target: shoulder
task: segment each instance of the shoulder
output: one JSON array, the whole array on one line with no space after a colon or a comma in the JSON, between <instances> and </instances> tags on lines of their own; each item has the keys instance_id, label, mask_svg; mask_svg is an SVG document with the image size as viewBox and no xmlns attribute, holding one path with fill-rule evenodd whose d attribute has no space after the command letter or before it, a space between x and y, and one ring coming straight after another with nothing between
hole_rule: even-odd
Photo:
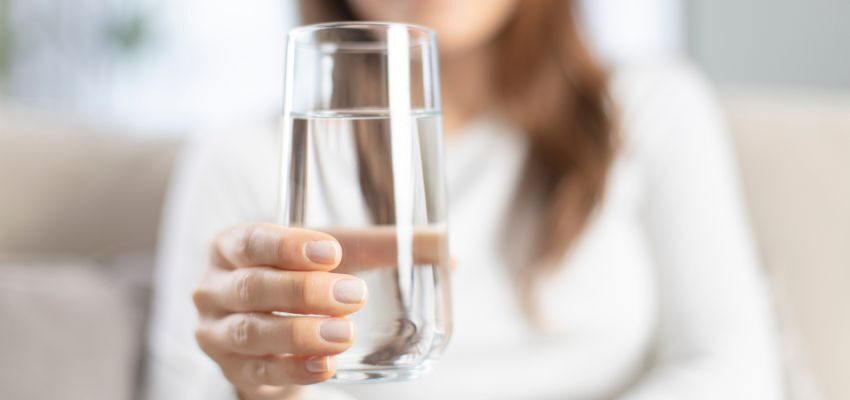
<instances>
[{"instance_id":1,"label":"shoulder","mask_svg":"<svg viewBox=\"0 0 850 400\"><path fill-rule=\"evenodd\" d=\"M187 139L179 163L178 172L189 175L191 180L224 181L240 181L247 177L264 176L263 171L274 173L277 157L277 139L275 126L271 121L247 126L236 126L203 131L192 134Z\"/></svg>"},{"instance_id":2,"label":"shoulder","mask_svg":"<svg viewBox=\"0 0 850 400\"><path fill-rule=\"evenodd\" d=\"M615 102L623 113L628 116L640 111L645 111L654 107L662 107L666 108L685 101L705 100L714 96L709 83L702 73L691 63L683 59L673 58L659 61L619 65L612 69L609 81L609 87Z\"/></svg>"},{"instance_id":3,"label":"shoulder","mask_svg":"<svg viewBox=\"0 0 850 400\"><path fill-rule=\"evenodd\" d=\"M613 69L610 78L609 87L613 100L626 152L637 152L644 155L654 153L665 147L665 142L682 139L705 132L712 134L720 134L724 130L722 114L715 94L709 82L695 66L683 59L670 59L662 61L622 65Z\"/></svg>"},{"instance_id":4,"label":"shoulder","mask_svg":"<svg viewBox=\"0 0 850 400\"><path fill-rule=\"evenodd\" d=\"M211 164L226 168L235 168L260 158L268 158L276 150L275 127L273 123L267 122L248 126L242 126L222 128L215 130L207 130L195 133L189 136L184 151L184 158L204 164Z\"/></svg>"},{"instance_id":5,"label":"shoulder","mask_svg":"<svg viewBox=\"0 0 850 400\"><path fill-rule=\"evenodd\" d=\"M276 130L273 123L266 123L251 126L227 128L193 134L187 139L172 180L171 195L179 198L188 196L194 198L194 202L229 204L244 211L253 210L266 210L274 204L265 204L274 198L274 191L276 187L278 158Z\"/></svg>"}]
</instances>

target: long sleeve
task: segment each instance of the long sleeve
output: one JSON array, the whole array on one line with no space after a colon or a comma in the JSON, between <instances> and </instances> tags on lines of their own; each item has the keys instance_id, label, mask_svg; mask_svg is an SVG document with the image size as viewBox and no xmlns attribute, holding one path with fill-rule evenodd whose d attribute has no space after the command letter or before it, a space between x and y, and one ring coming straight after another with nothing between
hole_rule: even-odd
<instances>
[{"instance_id":1,"label":"long sleeve","mask_svg":"<svg viewBox=\"0 0 850 400\"><path fill-rule=\"evenodd\" d=\"M199 349L193 336L198 317L190 295L207 267L210 243L218 232L237 224L273 221L277 188L277 144L270 126L257 129L248 129L236 134L207 135L189 143L177 166L166 205L160 236L151 327L149 334L146 386L146 398L152 400L236 400L236 393L216 364ZM349 395L315 384L301 391L301 400L352 400Z\"/></svg>"},{"instance_id":2,"label":"long sleeve","mask_svg":"<svg viewBox=\"0 0 850 400\"><path fill-rule=\"evenodd\" d=\"M628 101L637 105L626 112L625 119L639 136L646 191L643 218L653 258L657 280L658 319L655 346L647 372L621 400L700 399L782 399L780 371L770 302L749 232L728 135L712 95L703 81L689 69L677 67L661 71Z\"/></svg>"},{"instance_id":3,"label":"long sleeve","mask_svg":"<svg viewBox=\"0 0 850 400\"><path fill-rule=\"evenodd\" d=\"M233 224L249 222L252 216L248 210L260 211L261 207L253 197L257 195L240 175L238 148L231 148L229 155L220 138L207 138L189 143L176 169L165 210L159 245L148 355L147 399L235 399L235 393L218 368L197 346L193 333L198 317L191 300L191 293L207 266L209 243L217 232Z\"/></svg>"}]
</instances>

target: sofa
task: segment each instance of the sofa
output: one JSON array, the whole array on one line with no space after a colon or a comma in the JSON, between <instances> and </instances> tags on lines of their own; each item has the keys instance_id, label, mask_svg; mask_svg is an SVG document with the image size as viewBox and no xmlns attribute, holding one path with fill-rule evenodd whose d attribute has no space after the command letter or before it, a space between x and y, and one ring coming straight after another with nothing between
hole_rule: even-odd
<instances>
[{"instance_id":1,"label":"sofa","mask_svg":"<svg viewBox=\"0 0 850 400\"><path fill-rule=\"evenodd\" d=\"M0 106L0 321L0 399L126 400L138 398L144 359L144 343L153 260L160 212L174 161L182 146L179 139L98 127L5 104ZM753 228L778 311L790 398L839 400L850 399L850 259L850 94L736 89L721 91L734 138Z\"/></svg>"}]
</instances>

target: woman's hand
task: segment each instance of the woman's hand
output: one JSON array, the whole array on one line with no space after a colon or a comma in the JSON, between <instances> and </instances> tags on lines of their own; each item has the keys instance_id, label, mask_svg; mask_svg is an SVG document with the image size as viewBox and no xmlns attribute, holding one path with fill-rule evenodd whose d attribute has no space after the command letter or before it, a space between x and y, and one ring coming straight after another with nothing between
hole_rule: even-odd
<instances>
[{"instance_id":1,"label":"woman's hand","mask_svg":"<svg viewBox=\"0 0 850 400\"><path fill-rule=\"evenodd\" d=\"M334 355L343 352L351 346L354 336L354 325L344 316L361 309L367 297L367 288L363 281L353 276L329 272L339 264L342 254L340 245L331 235L311 230L288 228L270 224L255 224L233 228L221 234L214 242L211 249L211 265L192 296L201 318L195 334L199 345L220 367L227 379L232 382L244 399L280 399L297 392L297 386L321 382L331 377L335 373ZM321 315L317 316L280 316L272 312Z\"/></svg>"}]
</instances>

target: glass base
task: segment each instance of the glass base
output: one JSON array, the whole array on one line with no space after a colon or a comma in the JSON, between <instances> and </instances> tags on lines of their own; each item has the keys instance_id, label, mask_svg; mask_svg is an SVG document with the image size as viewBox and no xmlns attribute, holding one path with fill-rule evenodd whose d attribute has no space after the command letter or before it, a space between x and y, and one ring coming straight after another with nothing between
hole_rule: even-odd
<instances>
[{"instance_id":1,"label":"glass base","mask_svg":"<svg viewBox=\"0 0 850 400\"><path fill-rule=\"evenodd\" d=\"M331 381L339 383L366 383L389 382L404 381L416 378L424 375L431 371L430 363L423 363L422 365L410 368L364 369L338 369L335 375L330 378Z\"/></svg>"}]
</instances>

